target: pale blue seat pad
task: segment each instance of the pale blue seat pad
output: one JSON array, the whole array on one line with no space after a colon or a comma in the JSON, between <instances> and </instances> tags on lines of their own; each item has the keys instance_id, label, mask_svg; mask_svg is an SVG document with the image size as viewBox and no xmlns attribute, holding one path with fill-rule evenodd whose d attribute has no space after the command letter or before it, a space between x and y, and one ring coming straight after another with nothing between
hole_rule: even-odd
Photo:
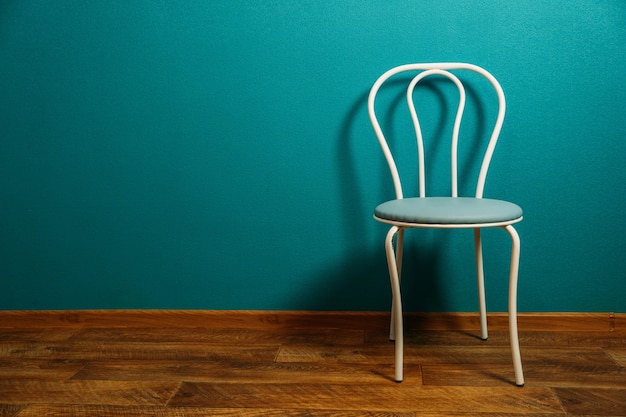
<instances>
[{"instance_id":1,"label":"pale blue seat pad","mask_svg":"<svg viewBox=\"0 0 626 417\"><path fill-rule=\"evenodd\" d=\"M408 223L437 224L473 224L506 222L521 218L523 214L522 209L514 203L492 199L482 199L462 197L431 197L421 198L417 197L387 201L375 208L375 216L382 220L394 221Z\"/></svg>"}]
</instances>

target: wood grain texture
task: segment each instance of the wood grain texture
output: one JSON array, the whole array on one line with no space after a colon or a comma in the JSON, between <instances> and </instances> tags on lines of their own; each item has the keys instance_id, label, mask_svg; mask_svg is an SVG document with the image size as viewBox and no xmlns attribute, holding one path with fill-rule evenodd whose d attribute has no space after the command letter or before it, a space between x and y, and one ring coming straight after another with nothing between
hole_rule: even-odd
<instances>
[{"instance_id":1,"label":"wood grain texture","mask_svg":"<svg viewBox=\"0 0 626 417\"><path fill-rule=\"evenodd\" d=\"M266 408L234 408L230 409L218 408L204 408L184 407L180 408L174 407L130 407L108 406L42 406L34 405L20 413L18 417L65 417L69 416L76 417L174 417L292 417L417 417L414 412L401 413L357 411L328 410L286 409ZM432 414L430 417L439 417ZM546 417L554 417L554 414ZM464 417L474 417L470 415Z\"/></svg>"},{"instance_id":2,"label":"wood grain texture","mask_svg":"<svg viewBox=\"0 0 626 417\"><path fill-rule=\"evenodd\" d=\"M17 358L0 359L0 375L7 379L18 378L32 378L44 380L47 379L69 379L82 369L88 362L83 360L59 359L39 359Z\"/></svg>"},{"instance_id":3,"label":"wood grain texture","mask_svg":"<svg viewBox=\"0 0 626 417\"><path fill-rule=\"evenodd\" d=\"M102 359L139 359L162 360L170 359L189 360L226 360L231 359L255 361L264 360L273 360L278 352L279 345L227 345L209 345L200 343L174 342L159 343L155 342L123 342L112 340L108 342L99 341L95 342L83 341L74 343L70 342L52 342L48 343L26 342L8 342L0 344L0 358L6 356L14 356L18 354L22 358L75 359L95 360Z\"/></svg>"},{"instance_id":4,"label":"wood grain texture","mask_svg":"<svg viewBox=\"0 0 626 417\"><path fill-rule=\"evenodd\" d=\"M59 416L323 416L424 416L428 417L519 416L626 416L626 330L621 326L623 315L602 314L531 314L520 318L520 341L527 386L514 387L506 315L490 316L490 336L488 341L479 340L477 316L466 314L408 314L405 344L405 382L393 383L393 344L388 339L389 314L375 313L255 312L88 311L84 312L0 312L0 417Z\"/></svg>"},{"instance_id":5,"label":"wood grain texture","mask_svg":"<svg viewBox=\"0 0 626 417\"><path fill-rule=\"evenodd\" d=\"M0 404L0 417L12 417L17 415L24 407L23 405L12 405Z\"/></svg>"},{"instance_id":6,"label":"wood grain texture","mask_svg":"<svg viewBox=\"0 0 626 417\"><path fill-rule=\"evenodd\" d=\"M514 386L504 389L468 387L427 387L409 384L384 384L372 386L356 384L234 384L184 383L169 404L173 406L184 406L201 407L209 405L222 408L269 408L273 404L283 404L286 408L307 409L335 409L356 410L360 408L372 411L415 412L462 412L470 410L474 412L520 412L531 413L560 412L561 408L558 399L549 389L539 388L518 389Z\"/></svg>"},{"instance_id":7,"label":"wood grain texture","mask_svg":"<svg viewBox=\"0 0 626 417\"><path fill-rule=\"evenodd\" d=\"M573 387L616 388L623 389L626 395L626 368L611 366L586 365L582 362L577 364L561 365L544 364L529 365L524 368L527 383L535 387L541 386L550 387ZM504 365L478 364L443 364L441 365L422 365L422 376L424 385L433 385L506 386L510 384L511 371L509 367Z\"/></svg>"},{"instance_id":8,"label":"wood grain texture","mask_svg":"<svg viewBox=\"0 0 626 417\"><path fill-rule=\"evenodd\" d=\"M1 379L0 384L0 404L96 404L119 405L165 405L178 388L178 383L171 382L121 381L101 381L97 380L81 381L63 380L51 381L47 379Z\"/></svg>"},{"instance_id":9,"label":"wood grain texture","mask_svg":"<svg viewBox=\"0 0 626 417\"><path fill-rule=\"evenodd\" d=\"M352 364L340 364L327 362L309 363L311 362L291 363L227 361L151 361L147 367L146 361L117 361L109 360L90 363L74 375L73 379L134 380L169 381L236 383L242 381L258 383L296 383L304 381L308 383L344 383L349 384L357 380L363 383L381 382L381 375L385 374L391 363L376 366ZM418 366L412 376L417 377L421 374Z\"/></svg>"},{"instance_id":10,"label":"wood grain texture","mask_svg":"<svg viewBox=\"0 0 626 417\"><path fill-rule=\"evenodd\" d=\"M611 358L618 364L622 367L626 367L626 348L607 348L609 349L604 349L606 353L610 355Z\"/></svg>"},{"instance_id":11,"label":"wood grain texture","mask_svg":"<svg viewBox=\"0 0 626 417\"><path fill-rule=\"evenodd\" d=\"M563 406L567 412L576 415L590 415L598 413L598 410L602 410L602 415L626 416L626 397L624 389L574 388L557 388L553 391L558 395Z\"/></svg>"},{"instance_id":12,"label":"wood grain texture","mask_svg":"<svg viewBox=\"0 0 626 417\"><path fill-rule=\"evenodd\" d=\"M229 311L225 310L213 311L185 310L80 310L76 311L0 311L0 327L17 328L47 328L57 326L65 328L102 327L108 328L125 327L182 327L264 329L279 328L355 328L386 329L389 324L389 314L385 312L326 312L304 311ZM520 312L518 316L519 329L523 330L588 332L593 331L626 331L626 313L528 313ZM405 313L405 328L421 330L474 330L479 328L478 316L473 313ZM490 313L488 318L490 330L508 330L507 313Z\"/></svg>"},{"instance_id":13,"label":"wood grain texture","mask_svg":"<svg viewBox=\"0 0 626 417\"><path fill-rule=\"evenodd\" d=\"M72 341L114 341L149 343L188 342L192 343L240 345L262 344L275 345L285 343L312 343L350 345L363 343L365 336L365 331L361 329L290 328L278 329L248 329L228 328L196 327L191 328L169 327L162 328L156 333L153 328L125 328L86 328L75 333L72 337Z\"/></svg>"}]
</instances>

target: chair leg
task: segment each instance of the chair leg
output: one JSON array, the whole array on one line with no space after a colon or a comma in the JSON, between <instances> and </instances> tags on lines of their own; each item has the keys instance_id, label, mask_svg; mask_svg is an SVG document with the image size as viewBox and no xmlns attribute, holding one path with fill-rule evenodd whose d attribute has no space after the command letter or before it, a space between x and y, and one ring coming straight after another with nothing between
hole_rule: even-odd
<instances>
[{"instance_id":1,"label":"chair leg","mask_svg":"<svg viewBox=\"0 0 626 417\"><path fill-rule=\"evenodd\" d=\"M524 386L524 380L519 343L517 324L517 288L519 267L520 251L521 245L519 235L512 225L505 226L505 228L511 237L512 241L512 247L510 268L509 291L509 324L510 340L515 376L516 385L520 386Z\"/></svg>"},{"instance_id":2,"label":"chair leg","mask_svg":"<svg viewBox=\"0 0 626 417\"><path fill-rule=\"evenodd\" d=\"M398 281L399 285L401 283L402 263L403 251L403 247L404 229L399 228L397 232L396 243L396 254L395 256L397 269ZM395 341L395 315L395 298L392 297L391 321L390 324L390 335L389 337L391 341Z\"/></svg>"},{"instance_id":3,"label":"chair leg","mask_svg":"<svg viewBox=\"0 0 626 417\"><path fill-rule=\"evenodd\" d=\"M481 237L481 230L477 227L474 231L474 239L476 263L477 280L479 304L479 313L480 321L481 339L486 340L488 336L487 318L485 293L484 276L483 261Z\"/></svg>"},{"instance_id":4,"label":"chair leg","mask_svg":"<svg viewBox=\"0 0 626 417\"><path fill-rule=\"evenodd\" d=\"M392 293L392 331L394 332L395 344L395 381L400 383L403 379L403 327L402 306L400 286L398 262L398 258L394 252L394 236L398 233L399 250L402 245L402 229L396 226L392 226L387 235L385 242L385 246L390 278Z\"/></svg>"}]
</instances>

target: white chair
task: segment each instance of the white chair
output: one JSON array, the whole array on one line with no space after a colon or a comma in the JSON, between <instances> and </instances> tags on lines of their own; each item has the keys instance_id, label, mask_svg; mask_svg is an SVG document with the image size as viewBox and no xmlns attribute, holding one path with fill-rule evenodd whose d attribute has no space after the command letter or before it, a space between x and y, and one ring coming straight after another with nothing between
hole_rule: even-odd
<instances>
[{"instance_id":1,"label":"white chair","mask_svg":"<svg viewBox=\"0 0 626 417\"><path fill-rule=\"evenodd\" d=\"M488 169L503 123L505 112L505 96L499 83L489 72L475 65L463 63L421 63L404 65L390 69L377 79L370 91L368 101L368 111L371 122L391 172L396 198L376 206L374 217L377 221L391 225L385 241L385 245L392 291L392 302L390 340L395 340L395 380L399 382L403 380L403 324L400 280L401 274L404 231L409 228L469 228L474 230L474 239L479 301L481 339L488 338L482 254L481 229L496 227L506 229L512 240L509 282L508 305L510 340L516 385L523 386L524 382L517 328L517 288L520 247L520 238L513 225L522 220L522 208L508 201L482 198ZM458 88L459 101L452 131L451 148L451 194L444 196L427 196L422 133L414 99L420 93L415 90L417 83L429 77L447 80ZM478 74L488 80L495 90L498 104L498 113L485 148L474 195L470 197L458 196L457 163L457 146L460 128L465 108L465 87L458 76L465 71ZM383 84L398 74L405 75L393 78L394 82L405 79L408 84L406 98L416 137L419 190L419 197L405 198L397 166L376 114L375 109L376 98Z\"/></svg>"}]
</instances>

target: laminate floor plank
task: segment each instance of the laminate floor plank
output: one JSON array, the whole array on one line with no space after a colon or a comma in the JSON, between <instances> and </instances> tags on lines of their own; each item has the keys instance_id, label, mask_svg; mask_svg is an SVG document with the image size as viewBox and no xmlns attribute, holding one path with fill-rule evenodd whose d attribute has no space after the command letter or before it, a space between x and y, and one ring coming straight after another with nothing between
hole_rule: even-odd
<instances>
[{"instance_id":1,"label":"laminate floor plank","mask_svg":"<svg viewBox=\"0 0 626 417\"><path fill-rule=\"evenodd\" d=\"M142 359L159 360L176 359L185 360L194 359L227 360L231 359L256 361L261 360L269 361L274 359L280 346L279 344L271 345L243 344L213 345L204 343L174 342L159 343L155 342L134 342L104 341L80 341L76 342L48 342L44 343L32 342L6 342L0 343L0 358L7 357L15 358L80 359L90 360L107 359Z\"/></svg>"},{"instance_id":2,"label":"laminate floor plank","mask_svg":"<svg viewBox=\"0 0 626 417\"><path fill-rule=\"evenodd\" d=\"M39 379L67 379L73 376L85 366L89 362L82 360L64 360L28 359L0 359L0 379L36 378Z\"/></svg>"},{"instance_id":3,"label":"laminate floor plank","mask_svg":"<svg viewBox=\"0 0 626 417\"><path fill-rule=\"evenodd\" d=\"M136 380L241 383L286 383L290 382L323 383L341 383L350 384L356 381L363 383L380 383L392 378L392 363L381 364L374 366L367 364L353 364L349 365L319 362L313 363L294 363L219 361L138 361L116 360L114 361L97 361L91 362L74 375L73 379L91 380L128 381ZM421 376L419 365L406 368L412 380Z\"/></svg>"},{"instance_id":4,"label":"laminate floor plank","mask_svg":"<svg viewBox=\"0 0 626 417\"><path fill-rule=\"evenodd\" d=\"M389 362L393 363L393 345L388 343L384 345L342 346L333 345L333 346L318 344L299 344L283 345L280 349L276 358L276 362L323 362L328 363L333 362L356 363L374 363Z\"/></svg>"},{"instance_id":5,"label":"laminate floor plank","mask_svg":"<svg viewBox=\"0 0 626 417\"><path fill-rule=\"evenodd\" d=\"M573 415L619 416L626 416L626 389L610 389L588 388L555 388L554 390L558 396L565 410Z\"/></svg>"},{"instance_id":6,"label":"laminate floor plank","mask_svg":"<svg viewBox=\"0 0 626 417\"><path fill-rule=\"evenodd\" d=\"M461 413L467 411L477 412L514 413L563 413L563 409L553 392L547 388L528 388L510 387L506 388L480 387L427 387L405 383L399 384L370 384L348 385L322 384L234 384L184 383L168 405L174 407L241 408L269 408L278 403L284 408L330 410L339 409L353 411L361 410L395 412L418 412Z\"/></svg>"},{"instance_id":7,"label":"laminate floor plank","mask_svg":"<svg viewBox=\"0 0 626 417\"><path fill-rule=\"evenodd\" d=\"M480 339L480 334L479 330L472 331L466 330L447 331L427 330L405 332L405 343L425 346L430 345L462 346L488 344L492 346L509 346L509 332L500 330L494 331L489 331L489 336L487 340ZM569 334L535 331L519 332L520 344L524 346L542 346L569 345ZM389 336L388 332L376 331L368 331L366 337L366 343L372 343L379 344L389 340ZM575 333L570 336L575 338Z\"/></svg>"},{"instance_id":8,"label":"laminate floor plank","mask_svg":"<svg viewBox=\"0 0 626 417\"><path fill-rule=\"evenodd\" d=\"M209 328L170 328L161 329L149 328L88 328L80 330L72 337L70 341L92 341L140 342L144 343L155 342L161 343L172 342L209 343L214 344L229 344L233 345L244 344L312 343L350 345L363 343L365 338L365 330L311 328L261 329L247 329L225 328L221 329Z\"/></svg>"},{"instance_id":9,"label":"laminate floor plank","mask_svg":"<svg viewBox=\"0 0 626 417\"><path fill-rule=\"evenodd\" d=\"M626 332L622 331L607 332L541 331L519 331L520 346L549 347L557 346L566 347L591 347L626 348ZM509 346L509 332L504 330L490 330L488 340L479 339L479 329L473 330L419 330L405 331L405 344L430 345L465 346L488 344L492 346ZM379 344L389 340L389 331L375 330L368 330L366 336L366 343Z\"/></svg>"},{"instance_id":10,"label":"laminate floor plank","mask_svg":"<svg viewBox=\"0 0 626 417\"><path fill-rule=\"evenodd\" d=\"M388 342L383 345L367 345L360 347L353 347L314 345L286 345L281 348L276 360L280 362L332 362L355 363L394 363L394 347L393 343ZM501 347L484 345L463 347L457 346L420 346L412 345L408 347L405 343L404 356L404 364L436 363L479 363L502 364L511 362L511 356L509 351Z\"/></svg>"},{"instance_id":11,"label":"laminate floor plank","mask_svg":"<svg viewBox=\"0 0 626 417\"><path fill-rule=\"evenodd\" d=\"M0 417L13 417L17 415L20 411L24 409L24 405L18 405L0 404ZM44 415L46 414L41 414Z\"/></svg>"},{"instance_id":12,"label":"laminate floor plank","mask_svg":"<svg viewBox=\"0 0 626 417\"><path fill-rule=\"evenodd\" d=\"M187 407L178 408L174 407L131 407L109 406L53 406L33 405L24 409L17 417L65 417L69 416L76 417L143 417L147 416L154 417L277 417L417 417L413 412L403 413L356 411L332 410L313 410L266 408L232 408L228 409L210 408L212 409ZM551 415L545 417L555 417ZM1 413L0 417L4 417Z\"/></svg>"},{"instance_id":13,"label":"laminate floor plank","mask_svg":"<svg viewBox=\"0 0 626 417\"><path fill-rule=\"evenodd\" d=\"M0 383L0 404L79 404L110 405L165 405L179 387L179 383L163 382L129 381L54 381L35 379L2 379Z\"/></svg>"},{"instance_id":14,"label":"laminate floor plank","mask_svg":"<svg viewBox=\"0 0 626 417\"><path fill-rule=\"evenodd\" d=\"M580 364L576 365L561 366L549 365L524 365L524 373L526 385L536 387L567 387L626 388L626 368L615 366L596 366ZM458 386L500 386L511 385L513 380L513 371L511 366L459 364L451 365L429 365L425 364L421 366L424 385L443 386L447 385Z\"/></svg>"},{"instance_id":15,"label":"laminate floor plank","mask_svg":"<svg viewBox=\"0 0 626 417\"><path fill-rule=\"evenodd\" d=\"M509 346L492 346L484 342L479 345L461 346L405 345L404 354L404 363L410 364L511 364L511 354ZM393 361L394 347L392 342L382 345L365 345L361 347L330 346L313 344L303 345L286 345L281 347L276 360L280 362L312 362L321 361L325 362L366 363L379 363ZM576 364L583 362L589 364L610 366L615 364L614 360L600 348L560 348L522 347L522 359L526 365L552 363L561 365Z\"/></svg>"},{"instance_id":16,"label":"laminate floor plank","mask_svg":"<svg viewBox=\"0 0 626 417\"><path fill-rule=\"evenodd\" d=\"M626 331L603 332L586 332L577 334L573 333L567 335L568 345L571 346L592 346L610 348L626 348Z\"/></svg>"},{"instance_id":17,"label":"laminate floor plank","mask_svg":"<svg viewBox=\"0 0 626 417\"><path fill-rule=\"evenodd\" d=\"M21 328L4 328L0 327L0 343L8 341L64 341L74 336L79 329L71 328Z\"/></svg>"},{"instance_id":18,"label":"laminate floor plank","mask_svg":"<svg viewBox=\"0 0 626 417\"><path fill-rule=\"evenodd\" d=\"M523 348L522 359L525 364L530 365L558 365L563 366L584 364L590 366L612 366L616 364L611 357L601 348L581 347L555 347L549 348L528 346Z\"/></svg>"},{"instance_id":19,"label":"laminate floor plank","mask_svg":"<svg viewBox=\"0 0 626 417\"><path fill-rule=\"evenodd\" d=\"M626 348L614 348L616 349L611 348L609 349L604 349L607 354L618 364L623 367L626 367Z\"/></svg>"}]
</instances>

